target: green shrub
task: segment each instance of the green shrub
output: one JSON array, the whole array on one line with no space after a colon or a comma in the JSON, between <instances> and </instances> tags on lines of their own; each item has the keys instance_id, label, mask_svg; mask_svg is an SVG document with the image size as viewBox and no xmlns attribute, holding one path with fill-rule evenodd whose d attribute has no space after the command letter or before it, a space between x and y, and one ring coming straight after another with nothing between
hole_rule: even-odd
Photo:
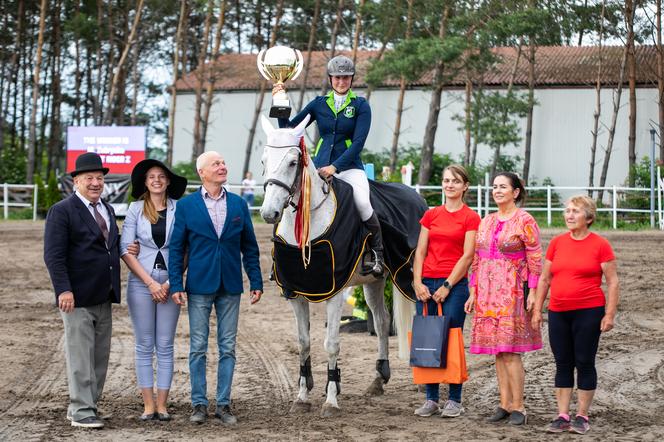
<instances>
[{"instance_id":1,"label":"green shrub","mask_svg":"<svg viewBox=\"0 0 664 442\"><path fill-rule=\"evenodd\" d=\"M45 200L46 208L48 209L62 199L62 195L58 185L57 179L54 171L51 171L49 175L48 182L48 186L45 190Z\"/></svg>"}]
</instances>

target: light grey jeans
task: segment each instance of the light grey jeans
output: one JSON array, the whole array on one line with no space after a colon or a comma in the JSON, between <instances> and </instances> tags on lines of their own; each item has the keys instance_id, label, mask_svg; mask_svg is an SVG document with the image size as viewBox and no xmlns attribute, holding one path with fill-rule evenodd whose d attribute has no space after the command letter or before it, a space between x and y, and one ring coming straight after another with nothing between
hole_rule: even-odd
<instances>
[{"instance_id":1,"label":"light grey jeans","mask_svg":"<svg viewBox=\"0 0 664 442\"><path fill-rule=\"evenodd\" d=\"M153 302L150 292L143 282L132 274L128 279L127 300L130 316L133 324L135 340L135 356L136 374L139 388L154 388L153 367L153 354L156 353L157 365L157 389L170 390L173 375L174 361L174 341L177 324L180 312L180 308L169 295L168 303L157 303ZM153 269L150 274L154 280L162 285L168 278L168 271Z\"/></svg>"},{"instance_id":2,"label":"light grey jeans","mask_svg":"<svg viewBox=\"0 0 664 442\"><path fill-rule=\"evenodd\" d=\"M96 415L98 401L102 393L106 377L110 352L112 325L111 305L110 301L103 304L89 307L76 307L72 313L60 313L64 323L65 341L64 345L67 367L67 372L70 400L67 415L76 421Z\"/></svg>"}]
</instances>

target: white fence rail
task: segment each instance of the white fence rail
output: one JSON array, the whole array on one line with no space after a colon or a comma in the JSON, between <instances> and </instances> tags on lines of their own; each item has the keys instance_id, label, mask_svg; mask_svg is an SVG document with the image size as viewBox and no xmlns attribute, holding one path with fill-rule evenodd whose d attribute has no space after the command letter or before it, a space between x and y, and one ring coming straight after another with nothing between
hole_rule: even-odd
<instances>
[{"instance_id":1,"label":"white fence rail","mask_svg":"<svg viewBox=\"0 0 664 442\"><path fill-rule=\"evenodd\" d=\"M2 184L3 192L3 211L4 219L9 219L9 208L32 208L34 222L37 218L38 189L36 185L14 184L5 183Z\"/></svg>"},{"instance_id":2,"label":"white fence rail","mask_svg":"<svg viewBox=\"0 0 664 442\"><path fill-rule=\"evenodd\" d=\"M617 229L619 216L625 214L651 214L651 226L664 230L664 179L661 174L661 170L658 170L655 208L654 212L648 209L620 207L626 193L641 195L645 198L652 198L651 189L647 188L634 188L614 186L608 187L542 186L531 186L526 188L529 193L538 191L545 194L545 201L535 201L539 205L529 205L525 208L531 212L546 212L547 226L551 226L554 212L564 212L563 201L555 202L553 196L561 193L570 194L587 194L591 192L595 195L600 191L609 196L608 204L603 207L598 208L598 212L611 214L613 228ZM2 203L4 219L8 219L10 208L32 208L33 220L37 220L38 189L36 185L14 184L2 183L3 199ZM491 197L491 186L480 185L470 186L467 198L470 206L475 208L482 217L496 209ZM440 193L440 203L444 203L444 194L441 186L426 186L414 185L413 187L419 194L428 193ZM230 184L226 186L229 191L240 194L243 186L236 184ZM264 192L261 184L254 186L255 195L260 196ZM186 187L190 191L197 189L198 185L191 184ZM255 205L249 208L253 211L259 210L260 206Z\"/></svg>"},{"instance_id":3,"label":"white fence rail","mask_svg":"<svg viewBox=\"0 0 664 442\"><path fill-rule=\"evenodd\" d=\"M651 188L635 188L615 186L606 187L570 186L527 186L526 189L529 194L536 191L545 192L545 205L541 206L527 205L526 210L530 212L546 212L547 218L547 226L552 226L553 212L563 212L564 197L560 198L559 204L554 204L553 195L563 193L567 195L584 194L591 193L596 196L600 191L609 196L610 202L596 210L602 213L612 213L612 229L617 229L619 214L651 214L651 209L620 207L620 203L624 201L621 195L632 194L643 194L643 198L650 198ZM470 187L466 196L469 206L473 207L483 217L489 213L498 209L492 202L491 193L492 187L480 184ZM656 209L652 214L658 216L658 222L651 221L651 227L655 229L656 223L660 229L664 230L664 211L662 205L662 194L664 186L664 181L660 178L657 192L658 198ZM413 188L420 194L431 192L441 194L441 203L444 203L444 195L441 186L428 186L414 185Z\"/></svg>"}]
</instances>

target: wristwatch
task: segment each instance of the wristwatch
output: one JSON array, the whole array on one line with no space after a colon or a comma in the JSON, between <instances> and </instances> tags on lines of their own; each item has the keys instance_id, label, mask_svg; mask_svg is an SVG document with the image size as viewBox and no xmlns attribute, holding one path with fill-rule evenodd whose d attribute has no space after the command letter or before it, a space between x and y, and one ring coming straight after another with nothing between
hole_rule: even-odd
<instances>
[{"instance_id":1,"label":"wristwatch","mask_svg":"<svg viewBox=\"0 0 664 442\"><path fill-rule=\"evenodd\" d=\"M442 285L444 287L448 289L449 290L451 290L453 287L452 283L451 285L447 280L445 280Z\"/></svg>"}]
</instances>

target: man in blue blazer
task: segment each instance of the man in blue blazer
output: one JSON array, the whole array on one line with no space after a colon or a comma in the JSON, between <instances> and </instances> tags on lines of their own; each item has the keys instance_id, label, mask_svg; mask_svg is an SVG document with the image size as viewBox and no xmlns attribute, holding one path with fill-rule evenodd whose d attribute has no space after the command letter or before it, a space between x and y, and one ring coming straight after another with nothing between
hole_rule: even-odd
<instances>
[{"instance_id":1,"label":"man in blue blazer","mask_svg":"<svg viewBox=\"0 0 664 442\"><path fill-rule=\"evenodd\" d=\"M179 201L170 243L169 270L170 291L175 302L183 306L188 301L190 332L189 363L193 412L190 418L191 422L202 423L207 419L208 401L206 395L206 354L208 341L210 313L214 305L217 317L217 341L219 353L217 372L216 407L215 416L225 424L235 424L237 420L230 408L230 396L235 363L235 349L240 300L243 289L241 266L243 265L250 282L251 304L258 302L262 294L263 286L259 260L259 251L247 205L239 196L226 191L222 186L227 180L227 170L224 160L218 152L208 151L197 158L196 167L202 182L201 188ZM185 254L188 258L186 286L182 285L185 265Z\"/></svg>"},{"instance_id":2,"label":"man in blue blazer","mask_svg":"<svg viewBox=\"0 0 664 442\"><path fill-rule=\"evenodd\" d=\"M59 308L64 325L65 338L64 342L70 400L67 416L72 426L92 428L100 428L104 425L97 413L97 403L102 393L106 375L110 351L112 323L111 303L120 303L120 285L119 236L113 208L101 199L104 186L104 176L109 170L103 167L100 156L92 152L80 155L76 160L76 170L71 172L76 189L76 193L51 207L46 218L44 241L44 259L55 290L55 301Z\"/></svg>"}]
</instances>

